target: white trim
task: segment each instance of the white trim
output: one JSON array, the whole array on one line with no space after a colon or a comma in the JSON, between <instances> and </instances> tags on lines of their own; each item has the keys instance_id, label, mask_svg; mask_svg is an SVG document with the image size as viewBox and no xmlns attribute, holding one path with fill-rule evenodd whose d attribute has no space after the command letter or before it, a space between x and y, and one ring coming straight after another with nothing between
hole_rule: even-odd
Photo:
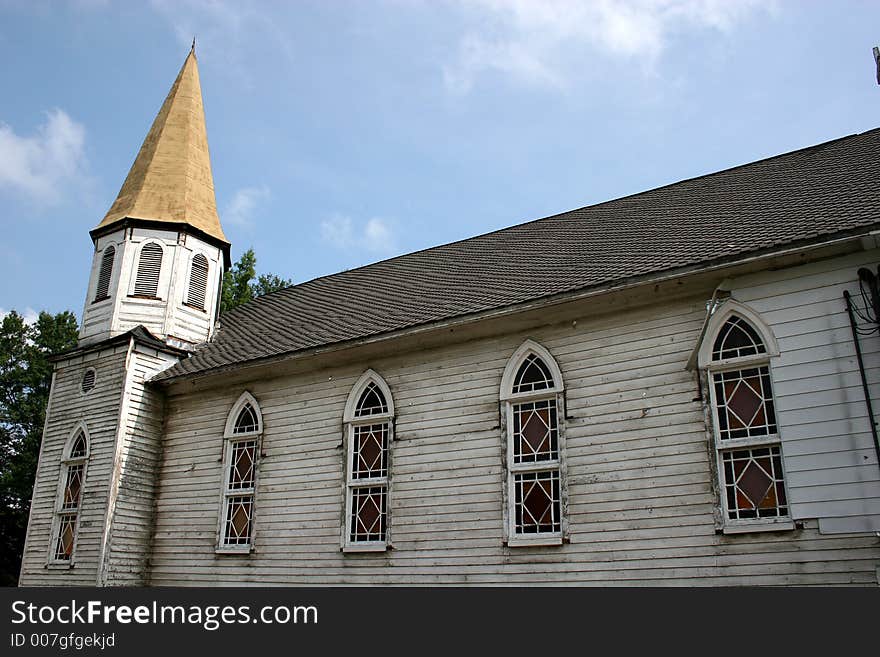
<instances>
[{"instance_id":1,"label":"white trim","mask_svg":"<svg viewBox=\"0 0 880 657\"><path fill-rule=\"evenodd\" d=\"M347 399L344 411L343 422L359 422L363 421L368 422L380 418L390 418L394 416L395 412L393 397L390 388L381 376L372 369L367 369L356 382L352 388ZM356 406L362 393L369 383L375 383L384 395L388 409L387 413L381 414L376 414L364 417L355 417Z\"/></svg>"},{"instance_id":2,"label":"white trim","mask_svg":"<svg viewBox=\"0 0 880 657\"><path fill-rule=\"evenodd\" d=\"M244 391L239 397L228 414L224 430L224 438L231 438L240 439L248 436L261 434L263 430L263 422L261 409L255 397L248 391ZM245 433L233 433L235 423L242 408L249 403L255 412L258 426L256 431Z\"/></svg>"},{"instance_id":3,"label":"white trim","mask_svg":"<svg viewBox=\"0 0 880 657\"><path fill-rule=\"evenodd\" d=\"M511 399L526 400L533 397L537 398L546 397L550 390L560 393L564 391L564 384L561 371L555 359L546 348L531 339L527 339L516 350L509 359L502 376L500 392L500 397L502 401ZM532 353L541 358L550 370L554 385L552 389L517 394L513 393L514 378L524 360Z\"/></svg>"},{"instance_id":4,"label":"white trim","mask_svg":"<svg viewBox=\"0 0 880 657\"><path fill-rule=\"evenodd\" d=\"M698 352L698 368L704 369L710 366L715 367L729 363L745 362L746 359L727 359L723 361L712 361L712 349L718 333L731 316L738 315L742 317L756 330L763 341L766 353L751 358L765 361L769 358L779 356L778 344L771 328L763 320L757 312L748 306L729 297L719 305L708 321Z\"/></svg>"}]
</instances>

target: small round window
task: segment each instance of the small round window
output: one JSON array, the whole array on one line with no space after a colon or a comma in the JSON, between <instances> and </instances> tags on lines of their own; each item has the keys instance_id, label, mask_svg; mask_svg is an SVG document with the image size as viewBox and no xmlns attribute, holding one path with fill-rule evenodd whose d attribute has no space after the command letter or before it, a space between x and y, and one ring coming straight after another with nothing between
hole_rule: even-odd
<instances>
[{"instance_id":1,"label":"small round window","mask_svg":"<svg viewBox=\"0 0 880 657\"><path fill-rule=\"evenodd\" d=\"M85 393L89 391L94 388L96 379L96 371L91 368L84 373L81 385L82 391Z\"/></svg>"}]
</instances>

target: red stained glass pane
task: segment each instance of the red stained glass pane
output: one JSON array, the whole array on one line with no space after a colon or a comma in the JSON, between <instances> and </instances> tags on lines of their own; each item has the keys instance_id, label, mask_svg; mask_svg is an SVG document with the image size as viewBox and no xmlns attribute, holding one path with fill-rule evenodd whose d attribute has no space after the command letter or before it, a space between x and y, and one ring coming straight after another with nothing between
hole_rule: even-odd
<instances>
[{"instance_id":1,"label":"red stained glass pane","mask_svg":"<svg viewBox=\"0 0 880 657\"><path fill-rule=\"evenodd\" d=\"M524 463L553 460L558 458L558 427L556 403L555 399L536 402L530 402L513 405L513 455L514 463Z\"/></svg>"},{"instance_id":2,"label":"red stained glass pane","mask_svg":"<svg viewBox=\"0 0 880 657\"><path fill-rule=\"evenodd\" d=\"M64 498L62 504L62 508L66 510L74 510L79 507L81 492L83 468L81 464L68 466L67 477L64 492Z\"/></svg>"},{"instance_id":3,"label":"red stained glass pane","mask_svg":"<svg viewBox=\"0 0 880 657\"><path fill-rule=\"evenodd\" d=\"M56 546L55 559L64 560L70 560L72 556L75 536L76 519L76 515L62 515L59 524L59 533Z\"/></svg>"},{"instance_id":4,"label":"red stained glass pane","mask_svg":"<svg viewBox=\"0 0 880 657\"><path fill-rule=\"evenodd\" d=\"M226 509L226 516L224 536L224 544L232 546L237 545L248 545L251 539L253 500L253 496L235 496L227 498Z\"/></svg>"},{"instance_id":5,"label":"red stained glass pane","mask_svg":"<svg viewBox=\"0 0 880 657\"><path fill-rule=\"evenodd\" d=\"M387 476L388 423L355 426L353 434L353 450L352 476L356 479L375 477L382 477Z\"/></svg>"},{"instance_id":6,"label":"red stained glass pane","mask_svg":"<svg viewBox=\"0 0 880 657\"><path fill-rule=\"evenodd\" d=\"M375 541L385 541L386 519L387 489L383 486L372 486L370 487L360 487L351 489L351 502L352 510L350 534L349 538L352 542Z\"/></svg>"},{"instance_id":7,"label":"red stained glass pane","mask_svg":"<svg viewBox=\"0 0 880 657\"><path fill-rule=\"evenodd\" d=\"M722 452L724 483L727 493L728 518L733 519L747 519L785 517L788 513L779 445L774 446Z\"/></svg>"},{"instance_id":8,"label":"red stained glass pane","mask_svg":"<svg viewBox=\"0 0 880 657\"><path fill-rule=\"evenodd\" d=\"M521 534L550 533L561 531L561 519L559 473L557 470L530 473L514 474L515 512L516 510L515 527L516 533Z\"/></svg>"}]
</instances>

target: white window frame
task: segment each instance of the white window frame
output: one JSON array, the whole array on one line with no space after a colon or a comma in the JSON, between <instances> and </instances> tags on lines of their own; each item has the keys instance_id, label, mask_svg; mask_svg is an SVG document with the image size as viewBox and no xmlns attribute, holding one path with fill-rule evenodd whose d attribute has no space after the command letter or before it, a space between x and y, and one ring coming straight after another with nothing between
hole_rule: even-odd
<instances>
[{"instance_id":1,"label":"white window frame","mask_svg":"<svg viewBox=\"0 0 880 657\"><path fill-rule=\"evenodd\" d=\"M260 458L262 447L263 421L261 408L253 395L246 390L238 399L227 417L224 433L223 461L216 552L220 554L249 554L254 550L256 531L256 492L258 483ZM225 540L227 515L231 497L251 497L250 540L247 544L227 544ZM229 489L232 466L232 456L235 445L243 442L255 442L253 463L254 473L253 487L245 489ZM233 432L239 415L247 404L251 406L257 421L257 430L239 433Z\"/></svg>"},{"instance_id":2,"label":"white window frame","mask_svg":"<svg viewBox=\"0 0 880 657\"><path fill-rule=\"evenodd\" d=\"M548 350L533 340L526 340L509 359L502 378L500 393L500 401L502 405L503 431L506 477L503 495L504 521L504 543L511 547L559 545L565 542L568 536L567 509L568 504L565 455L565 401L563 377L557 362ZM558 471L559 483L559 495L560 531L531 534L517 534L516 529L516 501L515 480L517 474L547 472ZM557 433L557 459L528 463L514 463L513 412L517 404L554 399L556 405ZM553 388L529 392L513 393L514 378L524 361L531 355L540 358L549 370L553 379Z\"/></svg>"},{"instance_id":3,"label":"white window frame","mask_svg":"<svg viewBox=\"0 0 880 657\"><path fill-rule=\"evenodd\" d=\"M91 454L91 439L85 422L79 421L69 435L63 449L55 501L52 527L48 555L48 564L55 566L73 567L76 558L79 535L80 518L83 506L88 464ZM78 503L76 509L64 509L64 500L69 470L77 466L82 466L82 473L80 479L80 490ZM74 518L74 536L70 559L63 559L57 558L57 550L63 518ZM70 457L77 437L81 432L84 437L86 448L84 456Z\"/></svg>"},{"instance_id":4,"label":"white window frame","mask_svg":"<svg viewBox=\"0 0 880 657\"><path fill-rule=\"evenodd\" d=\"M372 369L367 369L350 390L343 415L344 431L343 440L345 447L344 499L345 503L341 535L341 548L343 552L381 552L391 548L391 472L393 459L394 424L395 410L393 398L390 388L381 376ZM356 488L385 487L385 541L354 541L350 539L351 530L353 493ZM355 480L352 475L354 460L354 436L356 427L373 424L386 424L387 430L386 476L382 477L373 477ZM388 412L360 417L356 416L356 408L362 394L371 383L375 384L384 396Z\"/></svg>"},{"instance_id":5,"label":"white window frame","mask_svg":"<svg viewBox=\"0 0 880 657\"><path fill-rule=\"evenodd\" d=\"M778 344L772 331L755 310L730 298L717 308L708 322L698 354L698 365L705 373L705 383L709 393L709 398L715 465L715 481L718 491L721 531L726 534L734 534L767 531L786 531L796 528L791 512L791 502L778 409L777 399L773 378L772 359L779 356ZM730 519L723 456L729 452L775 447L779 448L779 459L782 469L782 483L789 515L769 518ZM722 439L720 430L718 397L715 389L715 375L727 372L732 372L767 367L777 433L759 436L730 439ZM765 353L717 360L713 360L712 351L719 334L730 318L736 316L747 322L763 342Z\"/></svg>"}]
</instances>

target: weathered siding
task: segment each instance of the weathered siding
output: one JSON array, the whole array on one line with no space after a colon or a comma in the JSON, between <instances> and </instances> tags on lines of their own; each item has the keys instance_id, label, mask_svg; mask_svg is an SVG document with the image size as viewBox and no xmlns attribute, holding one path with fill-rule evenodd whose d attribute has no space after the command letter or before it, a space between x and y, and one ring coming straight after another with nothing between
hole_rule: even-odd
<instances>
[{"instance_id":1,"label":"weathered siding","mask_svg":"<svg viewBox=\"0 0 880 657\"><path fill-rule=\"evenodd\" d=\"M223 257L220 249L190 235L181 235L177 231L136 228L103 236L97 242L80 334L81 344L89 344L141 325L158 337L172 336L191 344L199 344L206 341L212 333ZM133 295L141 248L146 241L159 242L164 250L157 292L158 299L138 298ZM191 259L195 253L202 253L208 259L209 267L204 311L186 305ZM108 299L94 303L94 297L103 251L110 244L115 245L116 251Z\"/></svg>"},{"instance_id":2,"label":"weathered siding","mask_svg":"<svg viewBox=\"0 0 880 657\"><path fill-rule=\"evenodd\" d=\"M726 536L716 533L713 516L717 502L713 488L704 412L695 377L684 368L704 320L706 294L602 316L590 315L524 332L372 360L363 364L275 378L261 370L248 385L175 395L167 401L165 438L152 557L151 584L507 584L547 582L577 584L876 584L880 547L873 535L821 536L814 520L793 531ZM566 426L570 542L560 546L513 548L502 545L503 438L499 423L499 387L506 360L527 337L546 346L558 361L565 379L568 416ZM339 550L343 497L342 411L351 386L368 366L377 370L391 386L397 410L395 442L392 447L390 541L394 548L384 553L344 554ZM227 413L244 388L255 394L263 410L265 426L256 498L255 550L247 556L215 554L220 503L222 436Z\"/></svg>"},{"instance_id":3,"label":"weathered siding","mask_svg":"<svg viewBox=\"0 0 880 657\"><path fill-rule=\"evenodd\" d=\"M732 296L760 313L778 339L780 354L771 364L793 518L818 518L822 533L880 531L880 469L874 447L850 324L843 296L845 288L860 302L857 270L864 265L876 272L879 258L876 250L780 271L756 274L731 281ZM859 337L875 412L880 406L880 336L876 333Z\"/></svg>"},{"instance_id":4,"label":"weathered siding","mask_svg":"<svg viewBox=\"0 0 880 657\"><path fill-rule=\"evenodd\" d=\"M163 400L161 392L146 386L144 382L158 372L170 366L177 359L138 345L131 355L127 376L125 395L122 405L122 417L110 499L110 508L103 571L100 583L111 585L143 585L148 579L148 561L153 519L154 497L162 448Z\"/></svg>"},{"instance_id":5,"label":"weathered siding","mask_svg":"<svg viewBox=\"0 0 880 657\"><path fill-rule=\"evenodd\" d=\"M118 420L124 380L128 343L113 349L83 355L58 364L50 397L34 492L20 579L21 585L46 585L50 584L95 585L98 570L111 475L113 468ZM54 545L50 543L61 469L62 451L71 433L80 421L86 423L90 441L90 453L82 494L74 557L70 565L47 563ZM81 391L82 375L90 366L96 369L96 386L86 394Z\"/></svg>"}]
</instances>

